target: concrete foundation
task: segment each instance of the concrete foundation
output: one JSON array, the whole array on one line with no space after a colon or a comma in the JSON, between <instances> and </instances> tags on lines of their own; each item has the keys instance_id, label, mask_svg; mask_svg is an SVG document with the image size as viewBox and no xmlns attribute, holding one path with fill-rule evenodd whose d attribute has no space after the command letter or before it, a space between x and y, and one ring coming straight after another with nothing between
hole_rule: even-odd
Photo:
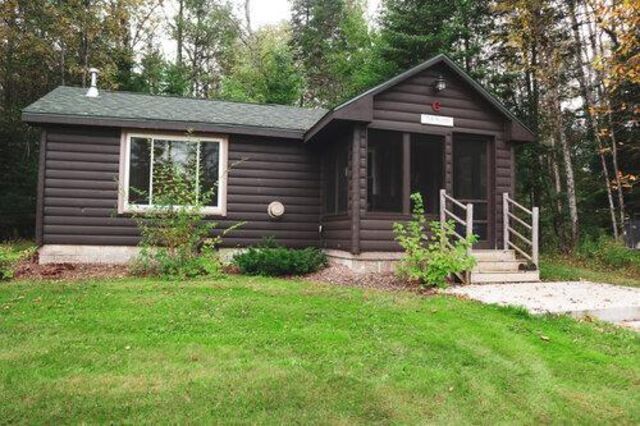
<instances>
[{"instance_id":1,"label":"concrete foundation","mask_svg":"<svg viewBox=\"0 0 640 426\"><path fill-rule=\"evenodd\" d=\"M356 255L345 251L325 249L324 251L328 258L330 264L346 266L353 271L359 273L369 273L394 272L397 263L402 257L404 253L398 252L367 252Z\"/></svg>"},{"instance_id":2,"label":"concrete foundation","mask_svg":"<svg viewBox=\"0 0 640 426\"><path fill-rule=\"evenodd\" d=\"M39 249L39 264L71 263L76 264L127 264L136 258L140 251L140 247L130 246L65 245L58 245L46 244ZM344 251L326 249L325 251L330 264L346 266L353 271L359 273L394 272L397 261L403 256L401 252L368 252L357 255ZM223 248L219 250L222 263L229 264L234 255L245 250L241 248Z\"/></svg>"},{"instance_id":3,"label":"concrete foundation","mask_svg":"<svg viewBox=\"0 0 640 426\"><path fill-rule=\"evenodd\" d=\"M47 244L39 248L39 264L46 264L67 263L80 264L127 264L139 254L140 248L133 246L108 246L86 245L57 245Z\"/></svg>"}]
</instances>

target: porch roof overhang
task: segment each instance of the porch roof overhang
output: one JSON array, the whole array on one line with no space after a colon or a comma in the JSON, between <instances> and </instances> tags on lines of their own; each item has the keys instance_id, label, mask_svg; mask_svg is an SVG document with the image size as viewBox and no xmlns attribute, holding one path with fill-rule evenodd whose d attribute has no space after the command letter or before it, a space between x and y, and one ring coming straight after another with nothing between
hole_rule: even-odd
<instances>
[{"instance_id":1,"label":"porch roof overhang","mask_svg":"<svg viewBox=\"0 0 640 426\"><path fill-rule=\"evenodd\" d=\"M509 141L526 143L535 141L535 133L530 129L493 95L467 73L445 54L440 54L370 89L334 108L327 113L305 133L304 141L308 142L314 139L316 135L335 121L341 121L346 120L367 123L373 121L373 104L374 96L411 77L429 68L439 64L444 64L454 72L502 115L506 120L505 138Z\"/></svg>"}]
</instances>

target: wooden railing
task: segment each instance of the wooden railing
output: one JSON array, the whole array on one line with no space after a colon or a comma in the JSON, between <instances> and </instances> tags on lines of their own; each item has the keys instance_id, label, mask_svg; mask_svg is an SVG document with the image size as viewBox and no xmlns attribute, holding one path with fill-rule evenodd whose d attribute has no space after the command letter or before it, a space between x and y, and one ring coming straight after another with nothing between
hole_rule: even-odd
<instances>
[{"instance_id":1,"label":"wooden railing","mask_svg":"<svg viewBox=\"0 0 640 426\"><path fill-rule=\"evenodd\" d=\"M539 211L538 207L527 208L510 198L508 193L503 193L503 224L504 228L503 239L504 249L513 249L534 265L538 270L539 264ZM530 221L517 216L516 211L524 213ZM518 237L517 241L524 243L524 248L511 239L512 236ZM522 232L515 229L518 224ZM529 235L522 235L526 233Z\"/></svg>"},{"instance_id":2,"label":"wooden railing","mask_svg":"<svg viewBox=\"0 0 640 426\"><path fill-rule=\"evenodd\" d=\"M465 237L454 231L454 235L460 240L469 239L473 234L473 204L469 203L465 204L459 201L447 194L445 189L440 189L440 223L443 224L450 219L452 219L456 222L464 227L465 231ZM448 204L450 203L464 210L465 214L465 218L463 219L457 215L451 210L448 209ZM469 252L471 251L471 247L469 247Z\"/></svg>"}]
</instances>

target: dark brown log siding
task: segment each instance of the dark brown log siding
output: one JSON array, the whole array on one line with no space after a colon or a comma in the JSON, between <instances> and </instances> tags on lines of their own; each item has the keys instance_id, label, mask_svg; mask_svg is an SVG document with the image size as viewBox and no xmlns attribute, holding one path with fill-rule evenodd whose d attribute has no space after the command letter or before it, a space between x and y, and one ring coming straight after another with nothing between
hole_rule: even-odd
<instances>
[{"instance_id":1,"label":"dark brown log siding","mask_svg":"<svg viewBox=\"0 0 640 426\"><path fill-rule=\"evenodd\" d=\"M512 146L504 141L505 122L501 115L485 100L478 96L475 91L445 67L439 66L427 70L377 95L374 99L372 127L408 132L419 132L424 133L437 132L445 136L445 188L451 192L453 179L452 137L453 133L464 133L494 137L494 152L489 166L494 189L491 195L494 200L494 234L497 248L502 245L502 192L513 192L512 182L513 170ZM361 222L360 231L362 251L393 251L401 249L395 241L392 230L393 223L408 219L405 215L384 215L364 212ZM420 125L420 114L436 114L454 117L455 128L438 128ZM447 84L446 90L438 94L433 93L432 83L440 73L445 77ZM441 101L442 108L440 112L434 112L430 106L436 101ZM360 172L366 178L366 142L364 148L364 170ZM366 207L366 186L360 203Z\"/></svg>"},{"instance_id":2,"label":"dark brown log siding","mask_svg":"<svg viewBox=\"0 0 640 426\"><path fill-rule=\"evenodd\" d=\"M292 247L319 245L320 189L319 158L300 142L265 137L231 136L229 146L228 216L224 218L215 218L222 228L241 221L246 223L226 237L224 245L228 247L243 246L256 243L266 236L273 236L278 241ZM134 222L125 215L117 215L118 178L120 143L120 129L92 127L60 128L47 128L47 147L45 163L43 237L43 244L134 245L140 240ZM285 204L286 214L281 220L270 220L266 206L275 199Z\"/></svg>"},{"instance_id":3,"label":"dark brown log siding","mask_svg":"<svg viewBox=\"0 0 640 426\"><path fill-rule=\"evenodd\" d=\"M352 195L351 185L348 185L347 200L347 208L344 213L334 214L327 214L324 207L326 204L323 203L323 212L321 220L323 228L322 237L322 248L351 251L353 246L352 221L351 207L352 205ZM323 152L328 153L329 151L337 149L338 145L347 150L348 156L347 164L351 164L352 160L352 140L353 128L350 126L345 126L338 135L329 135L328 140L321 142ZM327 196L324 190L325 188L326 172L328 168L325 162L322 172L322 199ZM333 155L323 155L324 161L332 161ZM347 182L351 183L351 171L349 167L348 171Z\"/></svg>"}]
</instances>

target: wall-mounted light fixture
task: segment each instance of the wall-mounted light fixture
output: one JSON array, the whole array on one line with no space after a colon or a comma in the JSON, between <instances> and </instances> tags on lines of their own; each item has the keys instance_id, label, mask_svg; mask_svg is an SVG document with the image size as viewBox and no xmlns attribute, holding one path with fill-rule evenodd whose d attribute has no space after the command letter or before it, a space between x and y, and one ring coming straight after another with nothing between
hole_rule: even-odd
<instances>
[{"instance_id":1,"label":"wall-mounted light fixture","mask_svg":"<svg viewBox=\"0 0 640 426\"><path fill-rule=\"evenodd\" d=\"M435 93L438 93L446 89L446 81L442 75L440 74L435 80L433 84L433 86Z\"/></svg>"}]
</instances>

